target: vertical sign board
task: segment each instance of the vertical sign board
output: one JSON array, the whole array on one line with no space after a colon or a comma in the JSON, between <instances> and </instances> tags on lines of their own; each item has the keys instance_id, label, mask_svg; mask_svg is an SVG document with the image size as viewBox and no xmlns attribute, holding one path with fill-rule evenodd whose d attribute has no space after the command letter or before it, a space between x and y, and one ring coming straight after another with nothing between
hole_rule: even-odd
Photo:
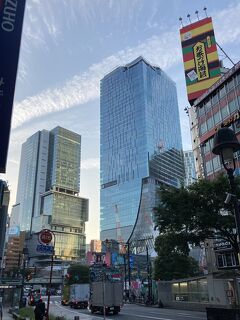
<instances>
[{"instance_id":1,"label":"vertical sign board","mask_svg":"<svg viewBox=\"0 0 240 320\"><path fill-rule=\"evenodd\" d=\"M220 66L213 26L211 16L184 27L180 31L182 49L185 75L189 104L193 105L194 101L200 96L220 78Z\"/></svg>"},{"instance_id":2,"label":"vertical sign board","mask_svg":"<svg viewBox=\"0 0 240 320\"><path fill-rule=\"evenodd\" d=\"M23 21L25 5L25 0L0 0L0 173L5 173L10 131L14 94L17 70Z\"/></svg>"}]
</instances>

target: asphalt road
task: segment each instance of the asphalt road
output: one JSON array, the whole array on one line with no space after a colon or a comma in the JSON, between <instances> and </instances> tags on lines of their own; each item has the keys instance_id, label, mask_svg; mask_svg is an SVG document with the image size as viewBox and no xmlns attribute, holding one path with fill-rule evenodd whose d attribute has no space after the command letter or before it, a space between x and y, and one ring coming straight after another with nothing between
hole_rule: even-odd
<instances>
[{"instance_id":1,"label":"asphalt road","mask_svg":"<svg viewBox=\"0 0 240 320\"><path fill-rule=\"evenodd\" d=\"M146 319L153 320L207 320L206 313L183 310L168 309L164 308L162 309L151 307L147 307L139 305L130 304L126 304L118 315L107 315L106 320L112 319L131 320L142 320ZM61 306L60 301L57 297L52 299L50 306L50 313L57 315L64 316L69 320L74 319L74 316L79 316L81 320L92 320L103 319L103 315L97 314L92 315L89 310L73 309L69 307L65 306Z\"/></svg>"}]
</instances>

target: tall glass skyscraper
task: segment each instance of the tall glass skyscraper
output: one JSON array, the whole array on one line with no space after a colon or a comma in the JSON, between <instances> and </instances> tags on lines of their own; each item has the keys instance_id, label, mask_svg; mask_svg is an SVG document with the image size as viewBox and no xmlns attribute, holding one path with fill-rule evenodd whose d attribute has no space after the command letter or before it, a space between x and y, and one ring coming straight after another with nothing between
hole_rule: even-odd
<instances>
[{"instance_id":1,"label":"tall glass skyscraper","mask_svg":"<svg viewBox=\"0 0 240 320\"><path fill-rule=\"evenodd\" d=\"M154 232L154 218L152 210L157 200L156 193L161 182L178 187L184 178L181 135L176 88L174 82L158 67L152 66L144 58L140 57L125 66L119 67L104 77L101 82L100 117L101 117L100 130L101 191L100 196L101 218L100 223L101 239L116 239L120 241L127 241L131 236L131 240L150 237Z\"/></svg>"},{"instance_id":2,"label":"tall glass skyscraper","mask_svg":"<svg viewBox=\"0 0 240 320\"><path fill-rule=\"evenodd\" d=\"M88 219L88 199L79 197L80 173L81 136L64 128L57 127L50 131L43 130L36 133L25 141L22 148L17 197L17 205L14 206L14 215L19 217L15 220L20 222L20 230L36 233L45 228L49 228L55 233L55 253L56 257L66 260L76 260L85 256L85 223Z\"/></svg>"}]
</instances>

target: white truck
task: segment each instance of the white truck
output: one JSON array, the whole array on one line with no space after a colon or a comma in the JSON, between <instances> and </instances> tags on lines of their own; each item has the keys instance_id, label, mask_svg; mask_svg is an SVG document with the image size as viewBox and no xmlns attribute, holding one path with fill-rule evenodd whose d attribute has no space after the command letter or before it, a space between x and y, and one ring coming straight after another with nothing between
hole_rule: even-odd
<instances>
[{"instance_id":1,"label":"white truck","mask_svg":"<svg viewBox=\"0 0 240 320\"><path fill-rule=\"evenodd\" d=\"M71 308L78 308L85 309L88 307L89 295L89 284L74 284L70 286L70 302L69 304Z\"/></svg>"},{"instance_id":2,"label":"white truck","mask_svg":"<svg viewBox=\"0 0 240 320\"><path fill-rule=\"evenodd\" d=\"M91 285L91 295L89 303L89 306L92 313L99 312L103 314L105 308L105 314L109 314L107 313L113 312L113 314L118 314L118 313L123 305L123 286L122 282L121 282L120 282L98 281L100 282L93 282Z\"/></svg>"}]
</instances>

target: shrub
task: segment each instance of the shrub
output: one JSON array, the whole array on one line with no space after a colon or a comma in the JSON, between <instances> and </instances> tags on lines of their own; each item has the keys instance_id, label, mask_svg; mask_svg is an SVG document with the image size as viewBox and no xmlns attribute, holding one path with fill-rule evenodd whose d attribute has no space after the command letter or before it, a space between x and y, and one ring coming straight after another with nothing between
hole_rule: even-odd
<instances>
[{"instance_id":1,"label":"shrub","mask_svg":"<svg viewBox=\"0 0 240 320\"><path fill-rule=\"evenodd\" d=\"M19 314L21 317L30 318L30 320L34 320L35 319L34 310L33 308L27 307L23 307L25 308L21 308L19 311Z\"/></svg>"}]
</instances>

